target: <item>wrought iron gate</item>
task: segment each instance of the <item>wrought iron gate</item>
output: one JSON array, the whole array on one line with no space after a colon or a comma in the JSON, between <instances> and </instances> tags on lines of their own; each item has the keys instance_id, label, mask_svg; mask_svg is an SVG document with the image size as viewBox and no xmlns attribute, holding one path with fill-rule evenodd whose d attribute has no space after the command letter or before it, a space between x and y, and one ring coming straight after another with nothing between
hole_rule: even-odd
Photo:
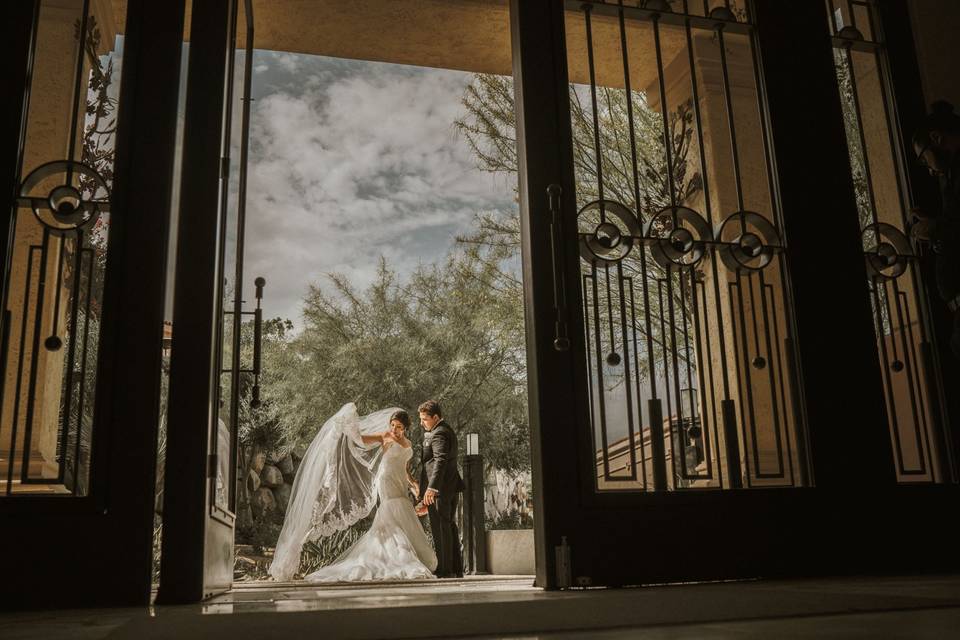
<instances>
[{"instance_id":1,"label":"wrought iron gate","mask_svg":"<svg viewBox=\"0 0 960 640\"><path fill-rule=\"evenodd\" d=\"M809 485L803 407L794 355L791 302L773 166L758 61L749 12L743 3L648 0L644 2L567 2L566 24L583 295L598 491L652 491ZM558 325L557 348L565 348L563 325ZM556 211L559 200L553 193L551 207Z\"/></svg>"},{"instance_id":2,"label":"wrought iron gate","mask_svg":"<svg viewBox=\"0 0 960 640\"><path fill-rule=\"evenodd\" d=\"M936 355L931 343L927 302L919 274L918 254L905 233L909 222L910 188L896 120L883 37L873 0L827 0L837 73L867 269L888 420L899 482L950 482L953 475L946 438L941 383L937 374Z\"/></svg>"},{"instance_id":3,"label":"wrought iron gate","mask_svg":"<svg viewBox=\"0 0 960 640\"><path fill-rule=\"evenodd\" d=\"M36 32L25 123L20 146L19 187L11 215L14 229L4 270L0 399L0 478L5 496L39 494L84 496L88 486L103 279L108 247L114 145L120 80L113 15L96 13L88 0L68 2L36 2Z\"/></svg>"}]
</instances>

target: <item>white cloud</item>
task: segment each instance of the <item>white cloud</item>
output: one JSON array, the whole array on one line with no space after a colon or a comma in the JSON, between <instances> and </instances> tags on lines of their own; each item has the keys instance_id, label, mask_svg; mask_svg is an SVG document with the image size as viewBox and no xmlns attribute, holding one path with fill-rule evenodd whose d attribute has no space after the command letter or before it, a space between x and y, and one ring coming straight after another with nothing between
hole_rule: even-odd
<instances>
[{"instance_id":1,"label":"white cloud","mask_svg":"<svg viewBox=\"0 0 960 640\"><path fill-rule=\"evenodd\" d=\"M300 301L310 282L324 283L326 272L339 271L361 287L371 282L381 254L402 273L443 258L453 244L455 235L467 229L477 211L513 206L513 184L476 170L475 160L465 142L456 136L453 123L462 113L461 96L471 74L370 63L348 63L304 56L258 52L265 80L253 105L247 217L246 281L261 274L267 278L266 314L300 319ZM295 83L268 84L272 74L300 69Z\"/></svg>"}]
</instances>

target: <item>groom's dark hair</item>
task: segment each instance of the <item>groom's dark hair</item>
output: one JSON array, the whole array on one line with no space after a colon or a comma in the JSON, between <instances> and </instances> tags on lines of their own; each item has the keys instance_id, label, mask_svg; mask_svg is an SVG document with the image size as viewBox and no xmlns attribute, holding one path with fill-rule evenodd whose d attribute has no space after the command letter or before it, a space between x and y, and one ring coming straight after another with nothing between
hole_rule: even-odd
<instances>
[{"instance_id":1,"label":"groom's dark hair","mask_svg":"<svg viewBox=\"0 0 960 640\"><path fill-rule=\"evenodd\" d=\"M418 406L418 411L433 416L442 417L442 413L441 408L438 402L434 400L427 400Z\"/></svg>"}]
</instances>

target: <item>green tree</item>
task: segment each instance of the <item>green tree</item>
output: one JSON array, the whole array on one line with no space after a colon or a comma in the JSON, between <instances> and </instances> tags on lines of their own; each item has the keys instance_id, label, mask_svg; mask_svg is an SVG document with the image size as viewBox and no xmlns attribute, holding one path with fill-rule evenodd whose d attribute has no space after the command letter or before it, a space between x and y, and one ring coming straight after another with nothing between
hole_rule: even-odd
<instances>
[{"instance_id":1,"label":"green tree","mask_svg":"<svg viewBox=\"0 0 960 640\"><path fill-rule=\"evenodd\" d=\"M629 97L633 112L633 135L631 139L627 92L620 89L598 86L596 105L599 136L595 136L593 100L588 87L571 85L569 91L577 205L582 207L602 195L604 199L617 201L636 213L641 223L646 224L660 211L672 205L692 205L702 194L702 176L689 158L693 148L694 115L691 101L683 102L667 115L669 136L664 136L664 115L649 106L645 92L633 91ZM454 124L476 155L480 169L515 176L518 170L513 78L480 73L465 92L463 102L467 114ZM494 249L514 255L519 254L520 232L518 213L514 211L478 214L476 231L459 239L465 244ZM672 278L673 309L687 308L687 317L691 317L688 299L678 274L669 273L653 260L643 260L639 251L634 250L622 262L624 275L641 283L645 272L648 288L658 291L658 283ZM646 313L653 317L667 317L666 324L653 323L651 328L656 360L661 360L669 349L670 315L668 311L669 297L652 296ZM592 232L596 219L582 218L579 225L582 232ZM636 332L645 339L647 328L637 313ZM615 309L623 302L615 289L601 295L610 295ZM622 378L609 374L607 380L613 385L619 384ZM669 231L667 220L657 228L666 235ZM666 151L668 143L670 150L669 165ZM682 352L676 355L682 359L687 355Z\"/></svg>"},{"instance_id":2,"label":"green tree","mask_svg":"<svg viewBox=\"0 0 960 640\"><path fill-rule=\"evenodd\" d=\"M360 292L341 275L330 275L331 292L312 286L304 302L304 330L291 342L271 396L283 410L284 429L305 439L312 438L323 421L347 401L355 401L362 414L390 406L401 406L414 414L419 403L431 397L442 403L445 417L459 432L477 431L488 459L505 469L523 469L529 467L522 306L513 304L513 296L503 295L504 287L519 285L505 281L504 270L491 256L485 260L463 253L449 257L443 265L423 266L404 284L383 260L372 285ZM421 430L415 427L410 435L419 448Z\"/></svg>"}]
</instances>

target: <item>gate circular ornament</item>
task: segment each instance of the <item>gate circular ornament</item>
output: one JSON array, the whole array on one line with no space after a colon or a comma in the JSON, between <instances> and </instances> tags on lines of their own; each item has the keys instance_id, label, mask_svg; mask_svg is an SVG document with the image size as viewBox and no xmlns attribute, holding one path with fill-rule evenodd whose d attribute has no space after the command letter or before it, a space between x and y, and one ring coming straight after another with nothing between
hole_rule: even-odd
<instances>
[{"instance_id":1,"label":"gate circular ornament","mask_svg":"<svg viewBox=\"0 0 960 640\"><path fill-rule=\"evenodd\" d=\"M648 225L646 237L651 241L651 254L660 265L668 269L675 266L693 266L700 262L705 253L706 243L712 241L712 232L708 223L698 212L684 206L671 206L661 210L652 217Z\"/></svg>"},{"instance_id":2,"label":"gate circular ornament","mask_svg":"<svg viewBox=\"0 0 960 640\"><path fill-rule=\"evenodd\" d=\"M906 272L908 261L915 257L909 239L900 229L887 223L876 223L865 226L861 233L868 273L872 276L882 280L893 280L898 278Z\"/></svg>"},{"instance_id":3,"label":"gate circular ornament","mask_svg":"<svg viewBox=\"0 0 960 640\"><path fill-rule=\"evenodd\" d=\"M102 213L109 211L110 190L105 180L95 169L84 163L73 161L54 161L39 166L29 173L23 181L18 192L18 204L30 207L39 223L55 234L59 235L84 229L93 225ZM78 182L87 184L81 189L74 185Z\"/></svg>"},{"instance_id":4,"label":"gate circular ornament","mask_svg":"<svg viewBox=\"0 0 960 640\"><path fill-rule=\"evenodd\" d=\"M618 202L609 200L596 200L585 205L578 213L579 243L581 256L588 262L598 260L609 263L617 263L624 259L632 250L635 240L641 237L641 229L636 217L626 206Z\"/></svg>"},{"instance_id":5,"label":"gate circular ornament","mask_svg":"<svg viewBox=\"0 0 960 640\"><path fill-rule=\"evenodd\" d=\"M720 246L720 257L724 264L733 271L747 270L752 271L760 271L769 265L775 253L782 249L781 239L778 231L770 221L759 213L748 211L739 211L728 216L721 225L717 235Z\"/></svg>"}]
</instances>

